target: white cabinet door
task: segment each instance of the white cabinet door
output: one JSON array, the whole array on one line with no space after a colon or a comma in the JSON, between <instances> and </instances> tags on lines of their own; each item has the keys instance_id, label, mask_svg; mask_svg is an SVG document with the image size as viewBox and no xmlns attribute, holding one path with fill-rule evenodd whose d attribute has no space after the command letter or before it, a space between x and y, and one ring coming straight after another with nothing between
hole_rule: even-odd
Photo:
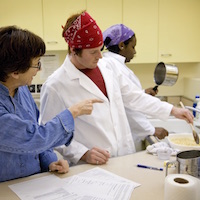
<instances>
[{"instance_id":1,"label":"white cabinet door","mask_svg":"<svg viewBox=\"0 0 200 200\"><path fill-rule=\"evenodd\" d=\"M153 63L157 62L158 58L157 56L158 54L158 0L124 0L123 3L123 24L127 26L133 30L135 32L137 40L136 51L137 52L134 59L133 58L131 62L136 63Z\"/></svg>"},{"instance_id":2,"label":"white cabinet door","mask_svg":"<svg viewBox=\"0 0 200 200\"><path fill-rule=\"evenodd\" d=\"M26 1L28 0L1 0L0 5L0 26L3 27L1 26L15 25L21 28L30 30L41 37L43 37L43 32L42 11L42 0Z\"/></svg>"},{"instance_id":3,"label":"white cabinet door","mask_svg":"<svg viewBox=\"0 0 200 200\"><path fill-rule=\"evenodd\" d=\"M159 60L167 62L200 62L200 0L160 0L159 7Z\"/></svg>"},{"instance_id":4,"label":"white cabinet door","mask_svg":"<svg viewBox=\"0 0 200 200\"><path fill-rule=\"evenodd\" d=\"M67 44L62 36L62 25L64 26L66 22L67 19L72 15L80 12L84 10L86 10L86 0L43 0L43 8L44 34L44 38L46 43L47 49L48 50L65 50L69 49Z\"/></svg>"}]
</instances>

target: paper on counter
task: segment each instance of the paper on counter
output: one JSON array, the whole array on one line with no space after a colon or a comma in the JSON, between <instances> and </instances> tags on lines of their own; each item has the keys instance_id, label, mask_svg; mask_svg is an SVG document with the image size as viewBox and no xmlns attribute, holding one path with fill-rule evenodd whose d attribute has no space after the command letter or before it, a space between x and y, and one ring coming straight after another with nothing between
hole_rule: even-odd
<instances>
[{"instance_id":1,"label":"paper on counter","mask_svg":"<svg viewBox=\"0 0 200 200\"><path fill-rule=\"evenodd\" d=\"M89 195L89 196L107 200L113 199L114 200L128 200L130 197L134 188L135 188L141 185L137 183L124 178L97 167L92 169L74 176L68 181L68 177L64 179L68 185L64 188L75 193L77 191L80 196Z\"/></svg>"},{"instance_id":2,"label":"paper on counter","mask_svg":"<svg viewBox=\"0 0 200 200\"><path fill-rule=\"evenodd\" d=\"M134 187L137 187L141 185L130 180L124 178L115 174L98 167L95 167L95 168L88 170L84 172L78 174L78 176L91 177L92 177L99 180L109 181L111 180L113 181L128 182L134 183Z\"/></svg>"},{"instance_id":3,"label":"paper on counter","mask_svg":"<svg viewBox=\"0 0 200 200\"><path fill-rule=\"evenodd\" d=\"M65 199L63 198L68 196L67 191L65 191L62 187L64 184L64 182L58 177L54 175L49 175L47 176L46 176L23 182L11 185L9 185L10 189L17 194L20 199L25 200L51 200L56 199L60 200L61 199Z\"/></svg>"},{"instance_id":4,"label":"paper on counter","mask_svg":"<svg viewBox=\"0 0 200 200\"><path fill-rule=\"evenodd\" d=\"M95 200L126 200L130 199L130 197L134 188L140 186L140 184L134 182L116 175L107 171L97 167L87 171L71 177L62 179L54 175L51 175L20 183L14 184L9 186L19 197L20 199L25 200L61 200L65 199L72 200L82 200L80 199Z\"/></svg>"}]
</instances>

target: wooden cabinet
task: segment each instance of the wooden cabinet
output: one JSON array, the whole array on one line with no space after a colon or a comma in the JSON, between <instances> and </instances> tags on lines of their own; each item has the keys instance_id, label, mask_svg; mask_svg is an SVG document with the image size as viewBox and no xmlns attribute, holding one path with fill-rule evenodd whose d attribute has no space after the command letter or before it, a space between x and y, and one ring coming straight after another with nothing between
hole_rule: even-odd
<instances>
[{"instance_id":1,"label":"wooden cabinet","mask_svg":"<svg viewBox=\"0 0 200 200\"><path fill-rule=\"evenodd\" d=\"M137 42L136 50L137 52L136 57L131 61L134 63L145 63L160 62L160 61L172 63L181 62L200 62L200 21L199 23L200 15L200 1L198 0L148 0L123 0L123 23L131 28L136 32Z\"/></svg>"},{"instance_id":2,"label":"wooden cabinet","mask_svg":"<svg viewBox=\"0 0 200 200\"><path fill-rule=\"evenodd\" d=\"M199 62L200 60L200 0L160 0L159 3L159 61L172 62Z\"/></svg>"},{"instance_id":3,"label":"wooden cabinet","mask_svg":"<svg viewBox=\"0 0 200 200\"><path fill-rule=\"evenodd\" d=\"M109 27L115 24L123 23L122 22L122 10L123 6L122 4L122 0L86 0L87 2L87 10L90 15L95 19L98 25L102 31L106 30Z\"/></svg>"},{"instance_id":4,"label":"wooden cabinet","mask_svg":"<svg viewBox=\"0 0 200 200\"><path fill-rule=\"evenodd\" d=\"M123 3L123 23L134 31L136 35L137 40L136 51L137 53L134 58L131 62L136 63L153 63L157 62L158 48L158 0L124 0Z\"/></svg>"},{"instance_id":5,"label":"wooden cabinet","mask_svg":"<svg viewBox=\"0 0 200 200\"><path fill-rule=\"evenodd\" d=\"M100 0L56 0L58 1L52 0L43 0L43 11L44 33L44 39L46 43L48 50L66 50L68 46L67 45L62 36L62 30L61 26L65 24L68 17L73 14L85 10L87 10L90 15L95 19L102 31L112 25L116 23L122 23L122 0L111 0L107 1L103 0L99 1Z\"/></svg>"},{"instance_id":6,"label":"wooden cabinet","mask_svg":"<svg viewBox=\"0 0 200 200\"><path fill-rule=\"evenodd\" d=\"M62 36L62 25L65 25L67 19L73 14L78 13L86 9L96 21L102 31L115 24L119 23L123 23L135 31L137 39L136 49L137 53L135 57L131 62L136 63L155 63L160 61L173 63L180 62L200 62L200 4L200 0L100 0L41 0L16 0L1 0L0 5L0 26L14 25L31 30L32 31L40 36L44 39L48 50L67 50L68 46L63 37Z\"/></svg>"},{"instance_id":7,"label":"wooden cabinet","mask_svg":"<svg viewBox=\"0 0 200 200\"><path fill-rule=\"evenodd\" d=\"M29 1L25 0L1 0L0 5L0 27L5 26L11 25L15 25L21 28L30 30L31 31L35 33L41 37L43 37L43 32L42 11L42 1L40 0Z\"/></svg>"},{"instance_id":8,"label":"wooden cabinet","mask_svg":"<svg viewBox=\"0 0 200 200\"><path fill-rule=\"evenodd\" d=\"M84 0L43 0L43 13L44 33L44 39L46 43L47 49L48 50L65 50L69 49L67 44L62 36L62 25L64 26L66 22L67 19L72 15L80 12L86 9L86 1Z\"/></svg>"}]
</instances>

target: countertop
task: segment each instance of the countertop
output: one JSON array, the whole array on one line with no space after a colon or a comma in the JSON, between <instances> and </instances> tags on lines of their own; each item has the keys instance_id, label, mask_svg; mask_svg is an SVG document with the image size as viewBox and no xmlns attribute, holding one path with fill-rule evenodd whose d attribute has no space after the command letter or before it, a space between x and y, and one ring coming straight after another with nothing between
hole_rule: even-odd
<instances>
[{"instance_id":1,"label":"countertop","mask_svg":"<svg viewBox=\"0 0 200 200\"><path fill-rule=\"evenodd\" d=\"M130 199L133 200L142 200L146 199L151 200L164 200L164 187L165 173L164 162L163 160L159 160L157 156L154 156L144 151L137 153L125 156L113 158L110 159L107 164L103 165L99 165L97 166L101 168L116 174L120 176L141 184L142 185L133 190L132 195ZM9 185L29 180L43 176L49 175L51 173L49 172L43 173L24 178L14 180L0 183L0 199L5 200L17 200L19 199L17 195L9 189L8 185ZM96 167L96 165L82 164L74 167L70 167L70 171L66 174L61 174L53 173L57 175L61 178L65 177L69 177L92 168ZM162 171L153 170L149 169L139 168L136 165L138 164L147 165L160 168L164 168L164 170ZM174 172L170 168L169 173ZM175 157L172 157L171 160L175 160Z\"/></svg>"}]
</instances>

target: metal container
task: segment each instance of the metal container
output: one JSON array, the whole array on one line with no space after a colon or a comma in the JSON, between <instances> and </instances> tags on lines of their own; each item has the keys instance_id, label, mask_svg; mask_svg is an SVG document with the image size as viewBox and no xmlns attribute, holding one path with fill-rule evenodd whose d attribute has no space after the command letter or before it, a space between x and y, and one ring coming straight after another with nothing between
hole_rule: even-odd
<instances>
[{"instance_id":1,"label":"metal container","mask_svg":"<svg viewBox=\"0 0 200 200\"><path fill-rule=\"evenodd\" d=\"M191 175L197 178L200 178L200 151L198 150L192 150L188 151L183 151L177 154L177 156L176 161L172 162L167 162L166 167L166 176L168 173L168 168L169 164L175 164L177 172L177 173L182 174L186 174Z\"/></svg>"},{"instance_id":2,"label":"metal container","mask_svg":"<svg viewBox=\"0 0 200 200\"><path fill-rule=\"evenodd\" d=\"M166 64L162 62L158 63L154 71L154 81L157 85L154 88L154 90L157 90L157 88L159 85L170 86L174 85L176 82L178 78L178 67L176 65Z\"/></svg>"}]
</instances>

